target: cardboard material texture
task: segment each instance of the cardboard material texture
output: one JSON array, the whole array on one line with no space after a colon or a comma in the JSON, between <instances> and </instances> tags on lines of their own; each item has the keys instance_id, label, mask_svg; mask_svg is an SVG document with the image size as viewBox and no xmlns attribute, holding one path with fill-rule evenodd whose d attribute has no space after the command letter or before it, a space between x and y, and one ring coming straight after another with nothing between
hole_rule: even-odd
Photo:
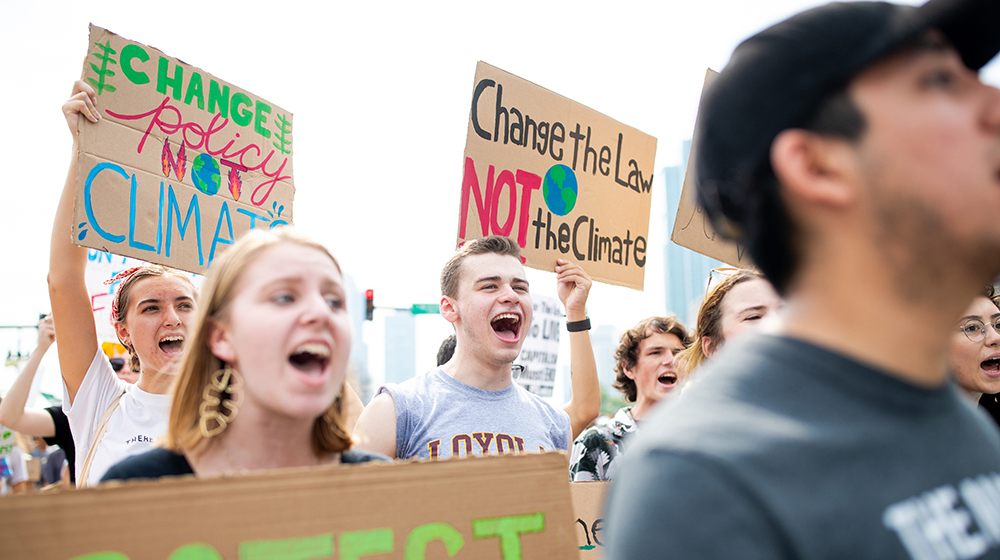
<instances>
[{"instance_id":1,"label":"cardboard material texture","mask_svg":"<svg viewBox=\"0 0 1000 560\"><path fill-rule=\"evenodd\" d=\"M580 560L599 560L604 557L603 530L604 526L603 511L605 498L610 482L576 482L571 484L571 489L574 511L576 516L579 556Z\"/></svg>"},{"instance_id":2,"label":"cardboard material texture","mask_svg":"<svg viewBox=\"0 0 1000 560\"><path fill-rule=\"evenodd\" d=\"M238 237L250 229L291 223L294 192L292 157L292 113L153 48L91 25L89 47L82 76L97 92L97 108L103 119L96 124L79 118L79 157L72 240L80 245L203 274L211 261Z\"/></svg>"},{"instance_id":3,"label":"cardboard material texture","mask_svg":"<svg viewBox=\"0 0 1000 560\"><path fill-rule=\"evenodd\" d=\"M531 327L525 338L521 351L514 363L525 367L515 381L530 392L541 397L551 397L554 390L563 312L561 303L558 299L544 296L532 295L533 314Z\"/></svg>"},{"instance_id":4,"label":"cardboard material texture","mask_svg":"<svg viewBox=\"0 0 1000 560\"><path fill-rule=\"evenodd\" d=\"M3 557L7 560L33 559L120 560L157 559L168 560L359 558L371 556L388 559L573 559L577 556L566 459L564 454L550 453L399 464L373 464L262 472L226 478L197 480L192 477L113 484L56 494L8 497L0 500L0 522L4 535Z\"/></svg>"},{"instance_id":5,"label":"cardboard material texture","mask_svg":"<svg viewBox=\"0 0 1000 560\"><path fill-rule=\"evenodd\" d=\"M695 190L693 166L695 159L694 147L691 148L686 169L677 213L674 223L671 239L674 243L733 266L741 268L753 268L753 264L746 253L743 246L724 239L720 236L712 226L703 210L698 203ZM703 92L719 73L707 68L703 89Z\"/></svg>"},{"instance_id":6,"label":"cardboard material texture","mask_svg":"<svg viewBox=\"0 0 1000 560\"><path fill-rule=\"evenodd\" d=\"M526 265L552 272L559 257L582 264L594 280L642 290L644 277L656 139L569 99L480 61L476 69L464 162L459 221L458 243L490 235L505 235L519 242Z\"/></svg>"}]
</instances>

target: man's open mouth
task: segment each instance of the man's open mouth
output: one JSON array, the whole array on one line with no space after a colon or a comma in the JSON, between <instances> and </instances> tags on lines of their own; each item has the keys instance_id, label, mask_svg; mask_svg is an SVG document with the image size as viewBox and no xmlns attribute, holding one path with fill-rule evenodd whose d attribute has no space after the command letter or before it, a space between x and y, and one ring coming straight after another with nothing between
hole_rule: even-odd
<instances>
[{"instance_id":1,"label":"man's open mouth","mask_svg":"<svg viewBox=\"0 0 1000 560\"><path fill-rule=\"evenodd\" d=\"M516 341L519 335L521 324L521 320L520 316L514 313L502 313L492 319L491 326L495 333L503 340L510 342Z\"/></svg>"},{"instance_id":2,"label":"man's open mouth","mask_svg":"<svg viewBox=\"0 0 1000 560\"><path fill-rule=\"evenodd\" d=\"M668 386L673 386L677 381L677 375L674 373L669 373L669 372L659 376L657 379L658 383Z\"/></svg>"}]
</instances>

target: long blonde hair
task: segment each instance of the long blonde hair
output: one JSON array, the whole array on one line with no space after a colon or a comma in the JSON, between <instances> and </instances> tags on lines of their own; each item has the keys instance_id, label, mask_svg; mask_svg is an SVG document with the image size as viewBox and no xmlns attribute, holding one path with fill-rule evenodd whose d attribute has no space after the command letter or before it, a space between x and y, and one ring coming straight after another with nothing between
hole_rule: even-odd
<instances>
[{"instance_id":1,"label":"long blonde hair","mask_svg":"<svg viewBox=\"0 0 1000 560\"><path fill-rule=\"evenodd\" d=\"M174 397L164 447L179 452L198 451L209 442L199 427L199 408L203 400L203 395L213 373L224 367L224 363L212 353L208 345L212 324L226 321L242 274L264 249L283 243L291 243L318 250L330 258L339 272L339 264L326 248L289 227L279 227L270 231L252 230L246 234L212 264L199 300L196 320L188 336L174 388ZM348 449L352 442L347 430L343 410L344 386L326 413L315 420L312 437L314 450L317 454L339 452Z\"/></svg>"}]
</instances>

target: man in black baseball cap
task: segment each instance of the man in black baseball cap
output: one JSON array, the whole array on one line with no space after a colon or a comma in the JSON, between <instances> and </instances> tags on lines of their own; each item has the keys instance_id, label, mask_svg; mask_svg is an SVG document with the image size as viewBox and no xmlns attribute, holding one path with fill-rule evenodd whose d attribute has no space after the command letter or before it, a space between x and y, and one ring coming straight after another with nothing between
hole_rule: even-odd
<instances>
[{"instance_id":1,"label":"man in black baseball cap","mask_svg":"<svg viewBox=\"0 0 1000 560\"><path fill-rule=\"evenodd\" d=\"M933 0L920 7L868 2L836 3L803 12L744 41L702 99L692 153L699 199L717 230L741 242L787 303L765 334L751 335L722 350L682 395L655 411L630 449L608 503L607 558L1000 558L1000 434L954 390L945 366L948 343L966 306L1000 271L1000 91L980 83L976 72L1000 50L1000 0Z\"/></svg>"}]
</instances>

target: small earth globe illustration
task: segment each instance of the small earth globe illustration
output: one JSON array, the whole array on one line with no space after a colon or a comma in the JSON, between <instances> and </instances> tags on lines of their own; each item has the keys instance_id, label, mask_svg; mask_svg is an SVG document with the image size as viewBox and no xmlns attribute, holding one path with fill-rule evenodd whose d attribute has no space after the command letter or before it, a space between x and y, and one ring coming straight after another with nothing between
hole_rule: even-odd
<instances>
[{"instance_id":1,"label":"small earth globe illustration","mask_svg":"<svg viewBox=\"0 0 1000 560\"><path fill-rule=\"evenodd\" d=\"M220 188L221 182L220 169L214 158L206 154L199 154L194 160L192 166L192 180L197 187L204 193L210 196L216 194Z\"/></svg>"},{"instance_id":2,"label":"small earth globe illustration","mask_svg":"<svg viewBox=\"0 0 1000 560\"><path fill-rule=\"evenodd\" d=\"M543 181L542 190L544 199L550 211L558 216L564 216L573 210L577 200L578 190L577 180L572 169L562 164L558 164L551 167L546 173Z\"/></svg>"}]
</instances>

